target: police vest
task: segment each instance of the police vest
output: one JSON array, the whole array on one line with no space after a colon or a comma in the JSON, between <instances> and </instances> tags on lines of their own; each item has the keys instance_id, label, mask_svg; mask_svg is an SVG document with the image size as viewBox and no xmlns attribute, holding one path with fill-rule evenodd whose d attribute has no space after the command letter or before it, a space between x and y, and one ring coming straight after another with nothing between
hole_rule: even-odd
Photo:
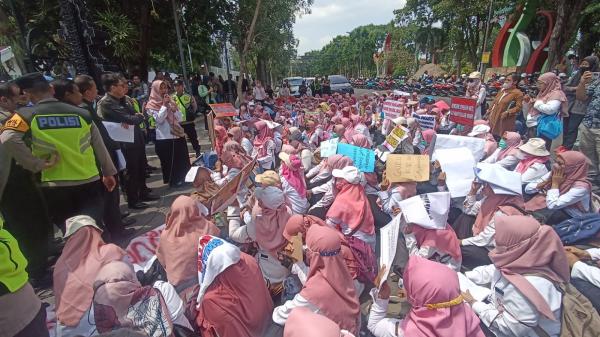
<instances>
[{"instance_id":1,"label":"police vest","mask_svg":"<svg viewBox=\"0 0 600 337\"><path fill-rule=\"evenodd\" d=\"M0 216L0 281L9 292L14 292L20 289L28 281L28 274L26 271L27 261L26 259L20 250L16 240L8 231L3 228L3 220Z\"/></svg>"},{"instance_id":2,"label":"police vest","mask_svg":"<svg viewBox=\"0 0 600 337\"><path fill-rule=\"evenodd\" d=\"M43 170L41 174L41 182L68 181L84 181L99 175L94 153L91 143L91 123L76 113L68 113L38 114L34 113L30 126L32 138L32 154L39 158L49 158L53 153L57 153L60 157L56 165L48 169Z\"/></svg>"},{"instance_id":3,"label":"police vest","mask_svg":"<svg viewBox=\"0 0 600 337\"><path fill-rule=\"evenodd\" d=\"M181 96L176 95L178 94L173 94L172 98L175 101L182 116L182 121L186 121L187 120L186 115L187 109L191 109L191 105L192 99L191 95L185 93Z\"/></svg>"}]
</instances>

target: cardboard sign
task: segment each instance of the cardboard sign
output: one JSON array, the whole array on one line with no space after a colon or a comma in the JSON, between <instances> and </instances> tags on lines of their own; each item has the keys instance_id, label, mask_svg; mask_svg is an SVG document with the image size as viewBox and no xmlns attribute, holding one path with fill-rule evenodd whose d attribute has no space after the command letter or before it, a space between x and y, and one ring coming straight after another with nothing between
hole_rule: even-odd
<instances>
[{"instance_id":1,"label":"cardboard sign","mask_svg":"<svg viewBox=\"0 0 600 337\"><path fill-rule=\"evenodd\" d=\"M394 119L398 117L403 115L404 111L404 103L403 103L399 101L390 100L386 100L383 104L383 106L382 110L384 114L386 119Z\"/></svg>"},{"instance_id":2,"label":"cardboard sign","mask_svg":"<svg viewBox=\"0 0 600 337\"><path fill-rule=\"evenodd\" d=\"M322 158L326 158L336 154L339 141L339 139L338 138L334 138L329 140L321 142L320 145L320 157Z\"/></svg>"},{"instance_id":3,"label":"cardboard sign","mask_svg":"<svg viewBox=\"0 0 600 337\"><path fill-rule=\"evenodd\" d=\"M450 111L449 120L458 124L468 126L473 126L476 108L477 104L476 100L462 97L451 97Z\"/></svg>"},{"instance_id":4,"label":"cardboard sign","mask_svg":"<svg viewBox=\"0 0 600 337\"><path fill-rule=\"evenodd\" d=\"M240 173L238 174L241 176L240 185L238 188L240 190L247 180L252 174L257 161L256 157L255 159L244 167L242 169Z\"/></svg>"},{"instance_id":5,"label":"cardboard sign","mask_svg":"<svg viewBox=\"0 0 600 337\"><path fill-rule=\"evenodd\" d=\"M386 167L386 176L390 183L401 182L420 182L429 180L429 155L423 155L393 154L387 156Z\"/></svg>"},{"instance_id":6,"label":"cardboard sign","mask_svg":"<svg viewBox=\"0 0 600 337\"><path fill-rule=\"evenodd\" d=\"M406 138L408 137L408 129L405 128L401 126L396 126L388 136L387 136L385 141L383 145L390 151L394 151L400 143L402 141Z\"/></svg>"},{"instance_id":7,"label":"cardboard sign","mask_svg":"<svg viewBox=\"0 0 600 337\"><path fill-rule=\"evenodd\" d=\"M303 234L299 233L297 235L292 237L291 241L293 248L293 252L291 252L291 257L296 261L303 261L303 250L302 235Z\"/></svg>"},{"instance_id":8,"label":"cardboard sign","mask_svg":"<svg viewBox=\"0 0 600 337\"><path fill-rule=\"evenodd\" d=\"M220 103L218 104L209 104L209 105L214 113L216 118L231 117L239 115L235 107L230 103Z\"/></svg>"},{"instance_id":9,"label":"cardboard sign","mask_svg":"<svg viewBox=\"0 0 600 337\"><path fill-rule=\"evenodd\" d=\"M434 129L436 124L436 116L434 115L429 115L412 113L412 117L415 118L422 130L427 129Z\"/></svg>"},{"instance_id":10,"label":"cardboard sign","mask_svg":"<svg viewBox=\"0 0 600 337\"><path fill-rule=\"evenodd\" d=\"M337 149L337 154L344 155L352 159L356 168L362 172L371 173L369 172L374 172L375 166L375 152L372 150L351 145L343 143L339 143Z\"/></svg>"}]
</instances>

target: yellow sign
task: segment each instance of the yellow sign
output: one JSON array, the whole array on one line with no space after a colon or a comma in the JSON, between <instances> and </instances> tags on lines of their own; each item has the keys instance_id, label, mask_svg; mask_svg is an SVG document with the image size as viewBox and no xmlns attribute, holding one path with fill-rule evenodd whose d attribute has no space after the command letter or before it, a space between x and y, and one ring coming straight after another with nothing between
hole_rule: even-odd
<instances>
[{"instance_id":1,"label":"yellow sign","mask_svg":"<svg viewBox=\"0 0 600 337\"><path fill-rule=\"evenodd\" d=\"M429 156L424 155L389 154L386 163L386 177L390 183L401 182L420 182L429 180L429 173L430 169L429 160Z\"/></svg>"},{"instance_id":2,"label":"yellow sign","mask_svg":"<svg viewBox=\"0 0 600 337\"><path fill-rule=\"evenodd\" d=\"M489 52L483 52L482 55L482 63L486 64L489 63L490 59L490 57L491 53Z\"/></svg>"},{"instance_id":3,"label":"yellow sign","mask_svg":"<svg viewBox=\"0 0 600 337\"><path fill-rule=\"evenodd\" d=\"M392 131L386 138L386 142L385 146L391 151L393 151L397 147L399 143L407 137L407 132L408 130L400 126L396 126Z\"/></svg>"}]
</instances>

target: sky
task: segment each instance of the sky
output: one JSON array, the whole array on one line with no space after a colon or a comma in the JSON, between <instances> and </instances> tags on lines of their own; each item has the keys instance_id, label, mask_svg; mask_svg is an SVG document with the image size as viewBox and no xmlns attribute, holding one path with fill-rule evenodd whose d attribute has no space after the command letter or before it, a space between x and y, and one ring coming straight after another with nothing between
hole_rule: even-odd
<instances>
[{"instance_id":1,"label":"sky","mask_svg":"<svg viewBox=\"0 0 600 337\"><path fill-rule=\"evenodd\" d=\"M310 14L297 17L294 26L294 31L295 37L299 40L298 51L298 55L302 55L307 52L313 50L319 50L334 38L335 36L345 34L350 31L359 26L371 24L388 24L394 17L393 11L404 6L406 0L315 0Z\"/></svg>"}]
</instances>

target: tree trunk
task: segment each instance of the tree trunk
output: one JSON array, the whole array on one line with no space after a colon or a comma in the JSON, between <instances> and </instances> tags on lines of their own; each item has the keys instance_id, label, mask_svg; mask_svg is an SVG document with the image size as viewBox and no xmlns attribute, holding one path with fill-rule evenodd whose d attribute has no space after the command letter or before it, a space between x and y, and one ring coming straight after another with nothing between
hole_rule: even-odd
<instances>
[{"instance_id":1,"label":"tree trunk","mask_svg":"<svg viewBox=\"0 0 600 337\"><path fill-rule=\"evenodd\" d=\"M594 50L594 48L600 41L600 34L596 34L591 31L592 25L581 25L580 30L581 35L581 39L578 44L578 50L577 54L583 57L587 55L591 55Z\"/></svg>"},{"instance_id":2,"label":"tree trunk","mask_svg":"<svg viewBox=\"0 0 600 337\"><path fill-rule=\"evenodd\" d=\"M139 50L139 75L143 80L148 80L148 63L150 47L150 10L149 1L141 1L139 11L140 15L139 26L140 33Z\"/></svg>"},{"instance_id":3,"label":"tree trunk","mask_svg":"<svg viewBox=\"0 0 600 337\"><path fill-rule=\"evenodd\" d=\"M75 5L68 0L60 0L59 3L61 22L61 26L64 37L69 47L70 52L70 59L78 74L91 74L89 66L88 58L83 48L78 25L78 17L74 10L76 10Z\"/></svg>"},{"instance_id":4,"label":"tree trunk","mask_svg":"<svg viewBox=\"0 0 600 337\"><path fill-rule=\"evenodd\" d=\"M242 50L240 52L240 76L244 75L246 71L246 61L247 55L253 40L254 31L256 26L256 22L260 11L260 7L262 0L257 0L256 5L251 24L246 34L246 37L243 46ZM237 92L242 94L242 81L240 80L237 84ZM241 103L245 102L245 97L237 96L241 97L240 102Z\"/></svg>"},{"instance_id":5,"label":"tree trunk","mask_svg":"<svg viewBox=\"0 0 600 337\"><path fill-rule=\"evenodd\" d=\"M569 43L578 28L578 22L581 11L589 2L589 0L556 0L556 20L549 43L548 59L547 62L549 66L548 70L552 70L559 63L569 47Z\"/></svg>"}]
</instances>

